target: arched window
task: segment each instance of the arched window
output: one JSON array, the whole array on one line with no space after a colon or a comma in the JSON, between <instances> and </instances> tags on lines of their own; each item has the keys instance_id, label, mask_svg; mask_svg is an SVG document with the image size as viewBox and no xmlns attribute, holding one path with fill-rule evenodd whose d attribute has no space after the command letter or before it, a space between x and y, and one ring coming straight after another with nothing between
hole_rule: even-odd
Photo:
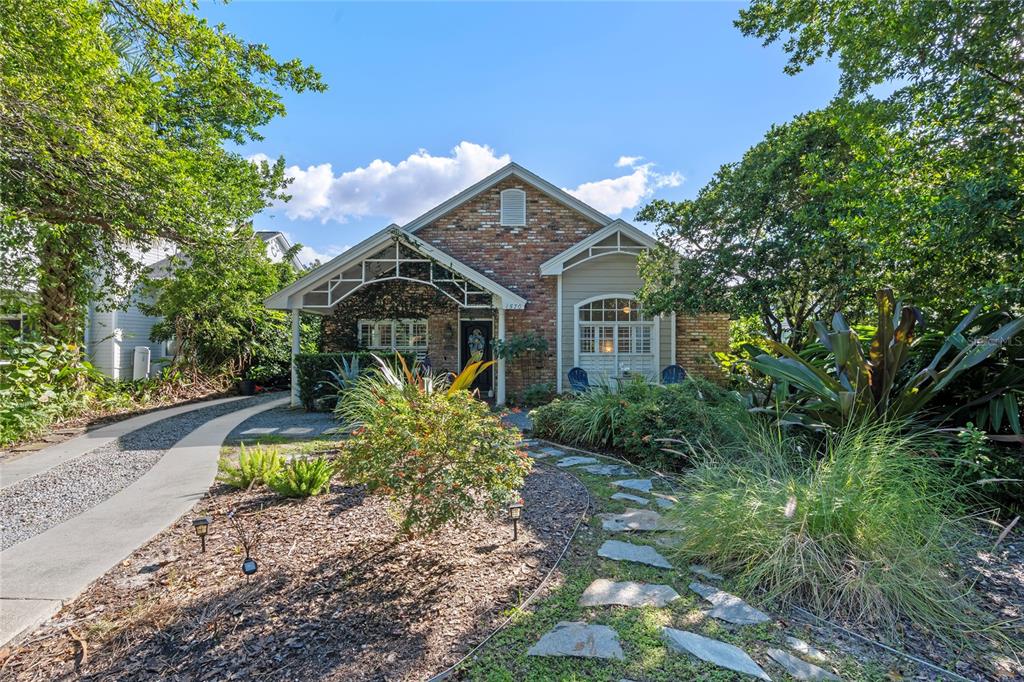
<instances>
[{"instance_id":1,"label":"arched window","mask_svg":"<svg viewBox=\"0 0 1024 682\"><path fill-rule=\"evenodd\" d=\"M643 311L635 299L627 297L605 297L586 301L577 305L577 365L599 380L606 380L638 374L657 379L656 342L657 334L655 318Z\"/></svg>"},{"instance_id":2,"label":"arched window","mask_svg":"<svg viewBox=\"0 0 1024 682\"><path fill-rule=\"evenodd\" d=\"M503 226L526 226L526 195L525 191L518 189L506 189L501 192L500 224Z\"/></svg>"}]
</instances>

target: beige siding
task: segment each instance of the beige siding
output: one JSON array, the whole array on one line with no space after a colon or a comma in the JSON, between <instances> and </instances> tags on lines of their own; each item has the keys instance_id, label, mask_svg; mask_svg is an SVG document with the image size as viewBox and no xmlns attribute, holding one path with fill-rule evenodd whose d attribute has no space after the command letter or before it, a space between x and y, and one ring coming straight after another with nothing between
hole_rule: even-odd
<instances>
[{"instance_id":1,"label":"beige siding","mask_svg":"<svg viewBox=\"0 0 1024 682\"><path fill-rule=\"evenodd\" d=\"M622 294L633 295L642 284L637 271L637 257L625 254L615 254L601 257L571 268L562 273L561 344L562 384L563 390L568 390L567 372L574 366L575 336L577 326L575 306L582 301L598 296ZM660 322L658 369L672 363L672 323L670 317L663 317Z\"/></svg>"}]
</instances>

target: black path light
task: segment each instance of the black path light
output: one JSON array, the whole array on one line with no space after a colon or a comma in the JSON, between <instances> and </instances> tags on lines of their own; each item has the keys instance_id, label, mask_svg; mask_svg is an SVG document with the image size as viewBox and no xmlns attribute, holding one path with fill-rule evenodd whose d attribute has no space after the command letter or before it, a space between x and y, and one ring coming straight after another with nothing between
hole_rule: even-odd
<instances>
[{"instance_id":1,"label":"black path light","mask_svg":"<svg viewBox=\"0 0 1024 682\"><path fill-rule=\"evenodd\" d=\"M193 520L193 525L196 535L201 539L201 544L202 552L205 553L206 549L206 538L209 530L209 526L211 521L209 517L198 517Z\"/></svg>"},{"instance_id":2,"label":"black path light","mask_svg":"<svg viewBox=\"0 0 1024 682\"><path fill-rule=\"evenodd\" d=\"M521 517L524 504L520 501L509 505L508 509L509 517L513 523L514 534L513 538L514 542L518 540L518 522Z\"/></svg>"},{"instance_id":3,"label":"black path light","mask_svg":"<svg viewBox=\"0 0 1024 682\"><path fill-rule=\"evenodd\" d=\"M250 557L248 555L242 563L242 569L243 573L247 576L251 576L256 573L258 569L258 565L256 561Z\"/></svg>"}]
</instances>

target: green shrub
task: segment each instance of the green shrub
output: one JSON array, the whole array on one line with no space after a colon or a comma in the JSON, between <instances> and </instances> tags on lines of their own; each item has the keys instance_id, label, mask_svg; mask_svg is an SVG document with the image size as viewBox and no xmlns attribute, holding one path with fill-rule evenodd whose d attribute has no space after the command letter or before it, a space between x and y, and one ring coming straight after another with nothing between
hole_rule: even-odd
<instances>
[{"instance_id":1,"label":"green shrub","mask_svg":"<svg viewBox=\"0 0 1024 682\"><path fill-rule=\"evenodd\" d=\"M315 410L320 399L337 396L337 388L331 385L332 378L331 373L336 373L343 362L350 362L355 358L364 370L375 367L374 354L390 363L396 361L398 353L359 351L346 353L310 353L298 354L295 359L298 378L299 399L307 411ZM404 360L411 364L415 359L415 354L403 353ZM330 410L334 405L326 407Z\"/></svg>"},{"instance_id":2,"label":"green shrub","mask_svg":"<svg viewBox=\"0 0 1024 682\"><path fill-rule=\"evenodd\" d=\"M338 412L357 427L343 447L340 472L349 480L365 484L370 491L387 495L393 502L402 533L407 537L431 532L446 524L463 522L476 510L495 510L515 498L531 463L526 454L518 449L519 432L504 425L485 403L473 397L467 389L445 390L445 379L433 376L414 380L407 375L405 379L381 372L365 376L342 399Z\"/></svg>"},{"instance_id":3,"label":"green shrub","mask_svg":"<svg viewBox=\"0 0 1024 682\"><path fill-rule=\"evenodd\" d=\"M746 426L750 418L739 397L706 380L689 378L680 384L661 386L637 380L627 383L616 393L602 385L577 396L563 397L532 411L533 433L537 436L579 445L620 449L629 457L648 464L681 466L680 457L711 445L725 445L743 441ZM665 449L667 440L675 441L670 452Z\"/></svg>"},{"instance_id":4,"label":"green shrub","mask_svg":"<svg viewBox=\"0 0 1024 682\"><path fill-rule=\"evenodd\" d=\"M303 498L317 495L328 490L330 486L330 481L337 469L337 464L321 455L315 459L299 458L293 458L271 477L266 482L271 489L280 495L291 498Z\"/></svg>"},{"instance_id":5,"label":"green shrub","mask_svg":"<svg viewBox=\"0 0 1024 682\"><path fill-rule=\"evenodd\" d=\"M734 577L741 591L755 592L779 603L797 601L820 613L892 627L903 616L932 631L948 634L971 617L965 587L949 575L956 559L954 543L966 536L953 488L932 453L931 443L922 435L904 435L897 424L878 423L849 427L826 437L819 451L766 426L752 430L749 453L744 457L713 455L685 476L682 493L688 502L674 510L670 519L679 528L681 561L699 560Z\"/></svg>"},{"instance_id":6,"label":"green shrub","mask_svg":"<svg viewBox=\"0 0 1024 682\"><path fill-rule=\"evenodd\" d=\"M548 383L537 383L529 386L517 393L510 396L509 402L510 406L531 409L550 402L557 396L554 384Z\"/></svg>"},{"instance_id":7,"label":"green shrub","mask_svg":"<svg viewBox=\"0 0 1024 682\"><path fill-rule=\"evenodd\" d=\"M243 443L240 450L237 466L226 458L221 458L218 463L219 472L217 480L232 487L242 489L248 489L256 484L267 483L278 475L285 463L284 458L280 455L279 448L273 447L264 447L257 445L251 449L247 449Z\"/></svg>"}]
</instances>

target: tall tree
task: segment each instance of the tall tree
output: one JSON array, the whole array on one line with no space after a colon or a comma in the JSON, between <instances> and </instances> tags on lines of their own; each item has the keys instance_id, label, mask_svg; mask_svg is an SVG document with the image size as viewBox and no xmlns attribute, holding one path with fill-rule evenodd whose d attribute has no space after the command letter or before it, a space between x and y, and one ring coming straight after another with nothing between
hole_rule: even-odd
<instances>
[{"instance_id":1,"label":"tall tree","mask_svg":"<svg viewBox=\"0 0 1024 682\"><path fill-rule=\"evenodd\" d=\"M827 110L804 115L785 125L775 127L737 163L724 165L694 200L678 202L654 201L640 212L637 219L657 223L662 244L641 258L640 271L645 283L640 293L646 305L659 312L676 310L691 313L723 310L738 316L758 316L771 338L801 346L810 321L858 303L872 286L859 276L868 248L834 227L837 219L848 212L842 183L852 160L852 151L841 135L835 111Z\"/></svg>"},{"instance_id":2,"label":"tall tree","mask_svg":"<svg viewBox=\"0 0 1024 682\"><path fill-rule=\"evenodd\" d=\"M185 246L211 243L284 194L283 160L255 165L224 145L260 139L259 128L285 112L280 92L325 89L317 72L296 60L277 62L263 45L248 43L196 16L194 3L171 0L0 0L0 195L0 250L38 258L42 329L61 338L73 338L79 328L82 303L94 288L102 292L126 286L138 270L131 251L148 248L159 238Z\"/></svg>"}]
</instances>

